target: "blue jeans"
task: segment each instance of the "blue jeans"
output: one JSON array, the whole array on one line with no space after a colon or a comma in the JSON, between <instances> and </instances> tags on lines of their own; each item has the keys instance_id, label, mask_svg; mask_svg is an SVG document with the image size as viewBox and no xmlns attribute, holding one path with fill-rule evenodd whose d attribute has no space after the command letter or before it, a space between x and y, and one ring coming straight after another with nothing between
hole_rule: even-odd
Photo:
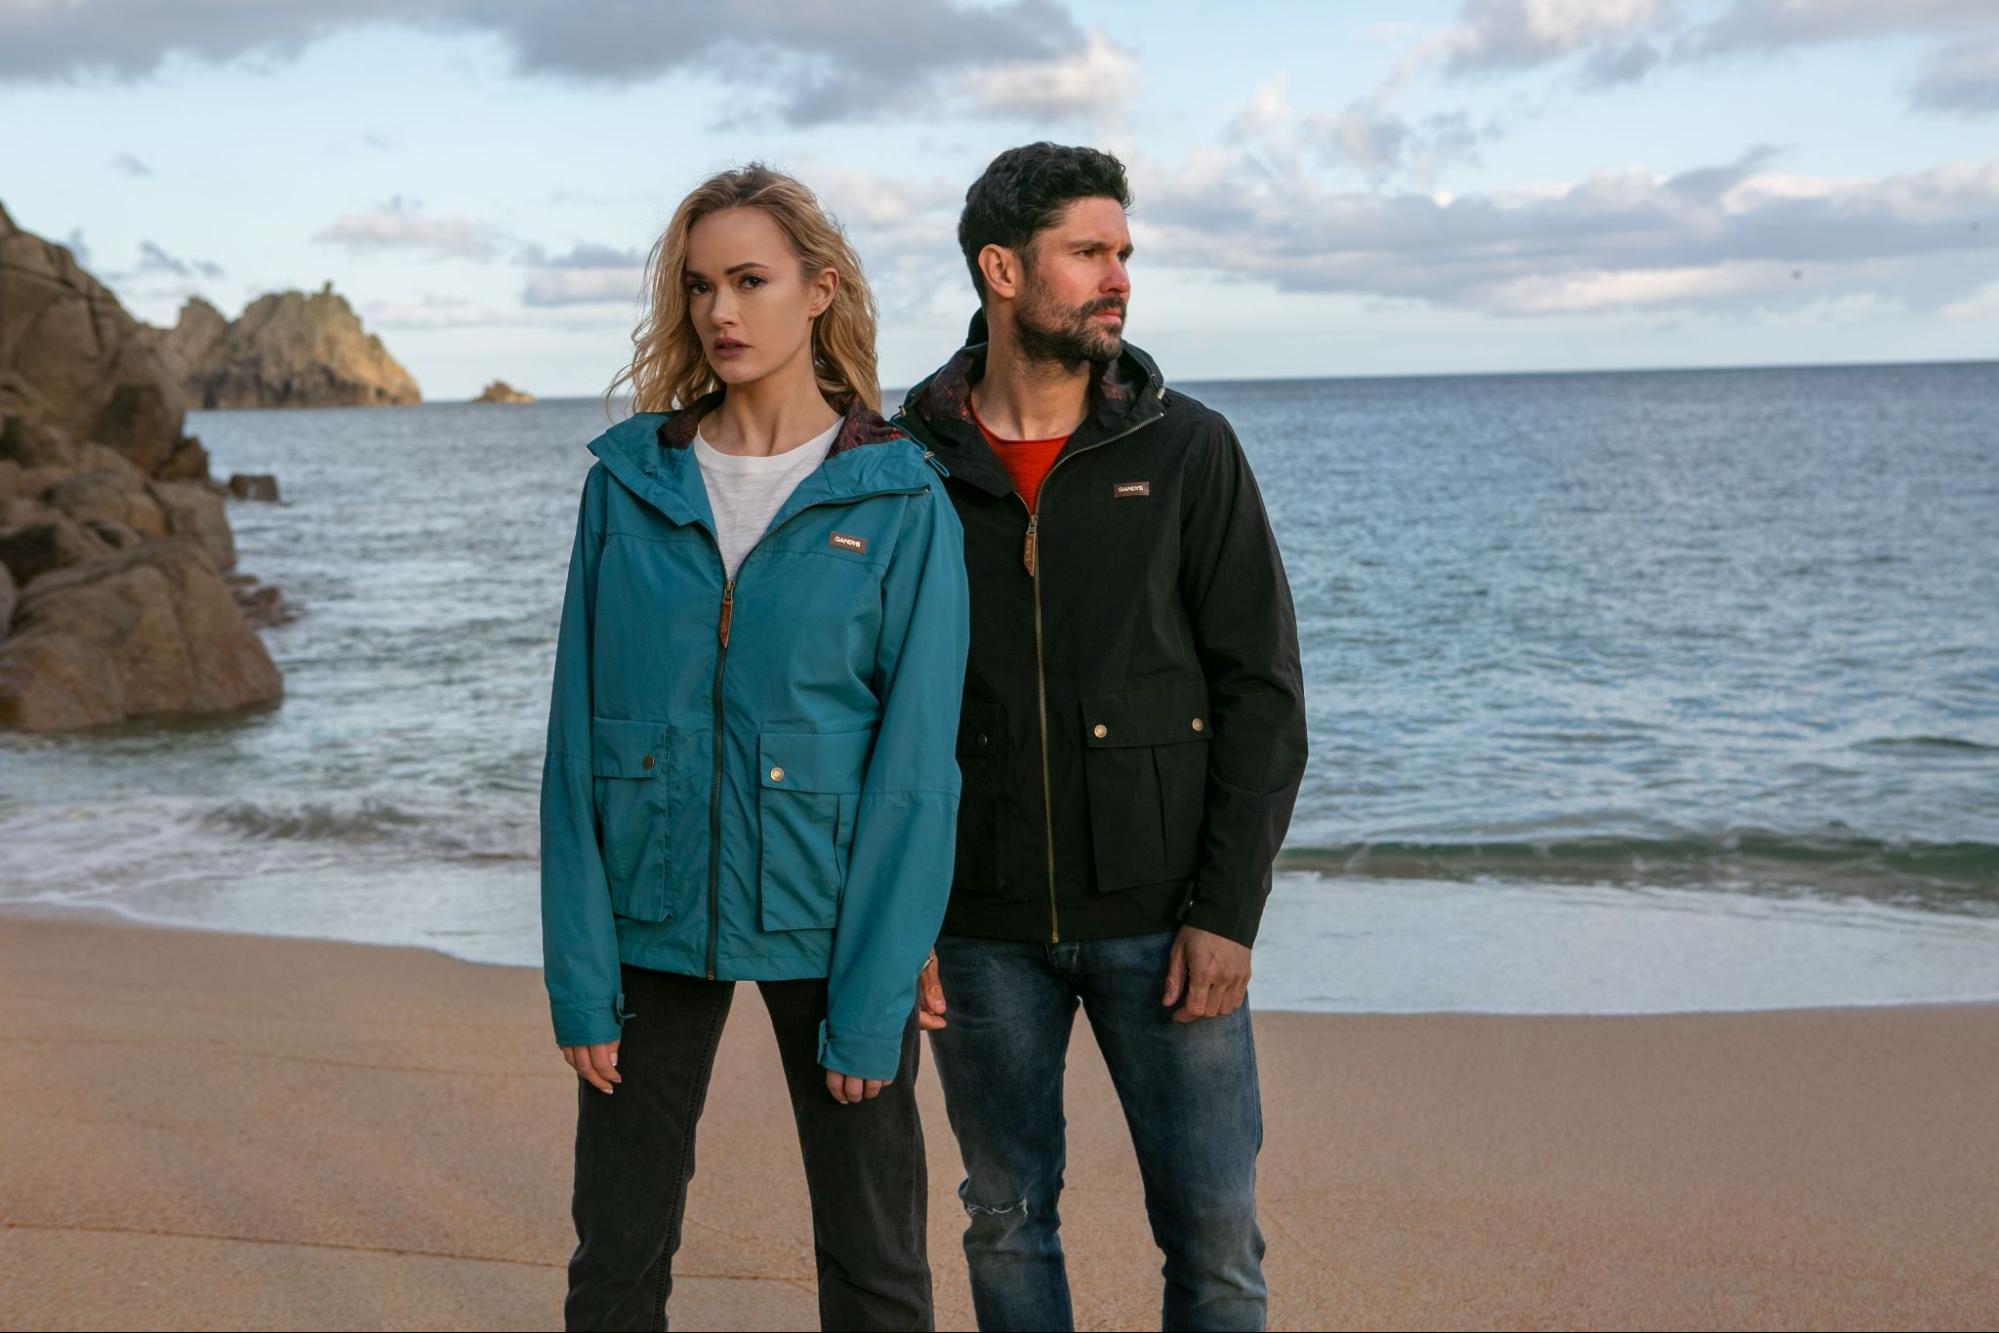
<instances>
[{"instance_id":1,"label":"blue jeans","mask_svg":"<svg viewBox=\"0 0 1999 1333\"><path fill-rule=\"evenodd\" d=\"M1076 1007L1084 1008L1121 1102L1140 1165L1152 1235L1164 1255L1163 1329L1261 1330L1265 1322L1264 1245L1255 1217L1255 1166L1263 1129L1248 1006L1227 1017L1176 1025L1160 1000L1174 932L1053 944L943 937L936 944L949 1026L931 1034L933 1056L968 1176L958 1190L970 1219L963 1238L980 1330L1066 1330L1074 1327L1057 1211L1065 1164L1063 1073Z\"/></svg>"}]
</instances>

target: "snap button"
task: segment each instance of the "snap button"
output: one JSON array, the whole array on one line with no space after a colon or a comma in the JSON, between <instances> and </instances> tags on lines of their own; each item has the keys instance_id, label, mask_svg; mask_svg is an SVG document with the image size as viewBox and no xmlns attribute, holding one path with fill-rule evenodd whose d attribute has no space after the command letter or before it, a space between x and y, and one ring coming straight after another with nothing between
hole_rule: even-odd
<instances>
[{"instance_id":1,"label":"snap button","mask_svg":"<svg viewBox=\"0 0 1999 1333\"><path fill-rule=\"evenodd\" d=\"M1106 725L1100 723L1093 726L1093 735L1098 739L1103 739L1107 737L1108 733L1108 729Z\"/></svg>"},{"instance_id":2,"label":"snap button","mask_svg":"<svg viewBox=\"0 0 1999 1333\"><path fill-rule=\"evenodd\" d=\"M777 782L783 780L784 771L781 767L772 767L769 772L770 781Z\"/></svg>"},{"instance_id":3,"label":"snap button","mask_svg":"<svg viewBox=\"0 0 1999 1333\"><path fill-rule=\"evenodd\" d=\"M989 743L989 737L983 733L978 735L976 743L981 747L986 747Z\"/></svg>"},{"instance_id":4,"label":"snap button","mask_svg":"<svg viewBox=\"0 0 1999 1333\"><path fill-rule=\"evenodd\" d=\"M1204 721L1200 718L1194 718L1191 723L1192 730L1196 732L1200 732L1204 730Z\"/></svg>"},{"instance_id":5,"label":"snap button","mask_svg":"<svg viewBox=\"0 0 1999 1333\"><path fill-rule=\"evenodd\" d=\"M650 769L654 767L654 757L649 754L644 756L641 762L643 768Z\"/></svg>"},{"instance_id":6,"label":"snap button","mask_svg":"<svg viewBox=\"0 0 1999 1333\"><path fill-rule=\"evenodd\" d=\"M654 476L656 472L655 466L648 464L643 466L643 471L646 476Z\"/></svg>"}]
</instances>

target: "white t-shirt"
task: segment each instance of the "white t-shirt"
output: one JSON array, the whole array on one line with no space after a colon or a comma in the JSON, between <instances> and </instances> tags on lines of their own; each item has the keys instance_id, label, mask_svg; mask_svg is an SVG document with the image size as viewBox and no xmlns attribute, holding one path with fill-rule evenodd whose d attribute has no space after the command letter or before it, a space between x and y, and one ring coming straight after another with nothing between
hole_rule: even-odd
<instances>
[{"instance_id":1,"label":"white t-shirt","mask_svg":"<svg viewBox=\"0 0 1999 1333\"><path fill-rule=\"evenodd\" d=\"M745 555L767 531L770 521L799 483L822 463L842 423L837 421L820 434L798 446L770 456L735 455L718 451L697 431L692 446L701 471L716 524L716 531L727 577L733 579Z\"/></svg>"}]
</instances>

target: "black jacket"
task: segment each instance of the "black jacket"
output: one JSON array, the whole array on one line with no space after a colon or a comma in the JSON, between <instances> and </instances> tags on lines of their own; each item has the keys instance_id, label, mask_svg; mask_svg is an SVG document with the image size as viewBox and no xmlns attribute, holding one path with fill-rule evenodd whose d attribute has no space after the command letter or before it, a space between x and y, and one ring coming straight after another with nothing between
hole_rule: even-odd
<instances>
[{"instance_id":1,"label":"black jacket","mask_svg":"<svg viewBox=\"0 0 1999 1333\"><path fill-rule=\"evenodd\" d=\"M944 932L987 938L1052 941L1133 935L1191 924L1251 945L1306 763L1306 725L1294 610L1280 558L1250 467L1226 419L1166 385L1152 360L1130 346L1098 376L1087 415L1047 473L1033 518L968 411L969 389L984 372L982 321L974 320L976 342L911 391L895 418L950 469L946 487L963 523L971 596L970 656L957 750L963 780L954 879Z\"/></svg>"}]
</instances>

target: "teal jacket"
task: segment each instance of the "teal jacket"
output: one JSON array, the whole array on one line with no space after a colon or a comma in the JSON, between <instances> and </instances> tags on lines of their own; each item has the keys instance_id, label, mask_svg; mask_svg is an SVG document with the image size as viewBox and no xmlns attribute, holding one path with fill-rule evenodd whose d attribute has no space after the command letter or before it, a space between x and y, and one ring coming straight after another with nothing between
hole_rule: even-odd
<instances>
[{"instance_id":1,"label":"teal jacket","mask_svg":"<svg viewBox=\"0 0 1999 1333\"><path fill-rule=\"evenodd\" d=\"M592 441L561 618L541 790L542 903L545 974L557 1043L575 1045L615 1041L627 1019L618 963L722 980L828 978L829 1001L818 1053L825 1068L865 1078L894 1078L919 971L939 929L950 887L960 780L954 754L970 627L961 527L941 483L942 467L906 435L854 404L824 461L785 502L732 581L725 581L711 510L691 442L698 418L720 402L719 393L673 414L637 414Z\"/></svg>"}]
</instances>

